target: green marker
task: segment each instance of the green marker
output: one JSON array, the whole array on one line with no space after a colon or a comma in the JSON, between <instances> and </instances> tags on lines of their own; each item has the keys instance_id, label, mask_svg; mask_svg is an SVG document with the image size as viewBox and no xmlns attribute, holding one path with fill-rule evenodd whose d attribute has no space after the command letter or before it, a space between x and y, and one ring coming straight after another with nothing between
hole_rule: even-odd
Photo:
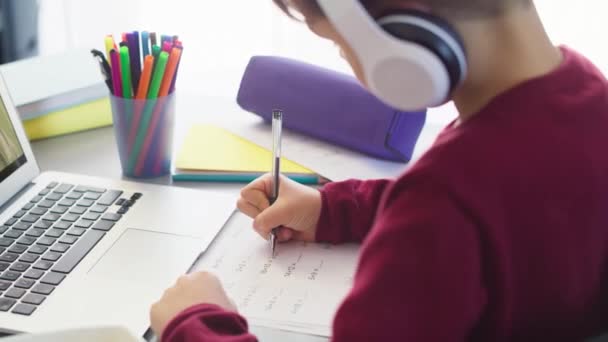
<instances>
[{"instance_id":1,"label":"green marker","mask_svg":"<svg viewBox=\"0 0 608 342\"><path fill-rule=\"evenodd\" d=\"M153 112L155 108L155 103L152 102L147 103L143 114L140 120L140 127L138 128L136 138L133 147L133 149L129 157L128 167L132 174L134 174L138 158L141 152L149 127ZM159 54L158 62L153 73L153 77L150 86L147 98L150 99L155 99L157 98L165 71L169 56L167 52L164 51Z\"/></svg>"},{"instance_id":2,"label":"green marker","mask_svg":"<svg viewBox=\"0 0 608 342\"><path fill-rule=\"evenodd\" d=\"M130 63L129 48L126 46L122 46L120 49L120 59L122 78L123 97L126 99L132 99L132 93L131 72Z\"/></svg>"},{"instance_id":3,"label":"green marker","mask_svg":"<svg viewBox=\"0 0 608 342\"><path fill-rule=\"evenodd\" d=\"M164 75L168 60L169 56L167 52L164 51L159 54L157 66L155 68L149 90L148 95L148 99L154 99L158 97L159 92Z\"/></svg>"}]
</instances>

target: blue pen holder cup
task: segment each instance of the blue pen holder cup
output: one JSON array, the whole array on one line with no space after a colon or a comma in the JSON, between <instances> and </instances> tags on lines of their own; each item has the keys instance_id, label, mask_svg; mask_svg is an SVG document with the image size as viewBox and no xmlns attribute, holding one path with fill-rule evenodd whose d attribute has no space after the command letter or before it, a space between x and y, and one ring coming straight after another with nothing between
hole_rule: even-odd
<instances>
[{"instance_id":1,"label":"blue pen holder cup","mask_svg":"<svg viewBox=\"0 0 608 342\"><path fill-rule=\"evenodd\" d=\"M164 176L170 174L173 149L173 135L175 116L175 92L168 96L151 99L127 99L110 95L115 136L119 152L123 174L128 177L135 178L152 178Z\"/></svg>"}]
</instances>

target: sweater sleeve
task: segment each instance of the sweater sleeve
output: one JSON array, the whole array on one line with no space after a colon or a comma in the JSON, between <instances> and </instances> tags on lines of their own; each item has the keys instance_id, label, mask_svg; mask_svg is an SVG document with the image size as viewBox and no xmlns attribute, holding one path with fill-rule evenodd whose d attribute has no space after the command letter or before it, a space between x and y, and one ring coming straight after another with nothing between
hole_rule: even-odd
<instances>
[{"instance_id":1,"label":"sweater sleeve","mask_svg":"<svg viewBox=\"0 0 608 342\"><path fill-rule=\"evenodd\" d=\"M330 183L321 188L322 208L317 229L316 240L320 242L340 243L353 242L360 242L364 240L372 226L382 195L392 182L388 180L370 180L366 181L354 180Z\"/></svg>"},{"instance_id":2,"label":"sweater sleeve","mask_svg":"<svg viewBox=\"0 0 608 342\"><path fill-rule=\"evenodd\" d=\"M473 223L444 192L432 186L416 185L407 189L395 187L390 190L385 207L380 213L363 247L353 288L337 312L333 327L333 342L349 341L462 341L470 338L486 304L486 292L482 284L480 245L478 234Z\"/></svg>"},{"instance_id":3,"label":"sweater sleeve","mask_svg":"<svg viewBox=\"0 0 608 342\"><path fill-rule=\"evenodd\" d=\"M258 338L248 333L248 326L246 320L236 312L227 311L217 305L205 304L199 304L183 311L168 324L163 333L161 342L196 342L200 341L219 342L255 342Z\"/></svg>"}]
</instances>

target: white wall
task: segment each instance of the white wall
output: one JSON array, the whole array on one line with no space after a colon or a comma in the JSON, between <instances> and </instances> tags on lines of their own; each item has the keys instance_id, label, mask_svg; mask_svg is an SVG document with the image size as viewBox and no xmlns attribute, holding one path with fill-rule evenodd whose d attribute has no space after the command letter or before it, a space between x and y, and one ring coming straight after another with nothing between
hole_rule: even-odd
<instances>
[{"instance_id":1,"label":"white wall","mask_svg":"<svg viewBox=\"0 0 608 342\"><path fill-rule=\"evenodd\" d=\"M198 81L202 93L210 95L235 96L242 71L251 55L260 54L275 54L293 57L345 71L349 69L332 45L315 37L301 24L293 22L280 13L269 0L174 0L170 1L150 0L41 0L41 54L50 54L77 47L97 47L101 49L104 35L138 29L145 29L171 34L179 34L185 45L183 67L180 77ZM556 44L564 43L582 52L594 61L608 75L608 42L605 16L608 11L608 3L604 0L535 0L549 32Z\"/></svg>"}]
</instances>

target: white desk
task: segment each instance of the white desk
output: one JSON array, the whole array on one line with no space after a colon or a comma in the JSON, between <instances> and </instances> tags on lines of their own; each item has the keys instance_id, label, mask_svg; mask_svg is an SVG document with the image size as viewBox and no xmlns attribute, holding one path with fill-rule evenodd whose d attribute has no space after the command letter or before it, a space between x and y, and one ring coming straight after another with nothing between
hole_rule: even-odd
<instances>
[{"instance_id":1,"label":"white desk","mask_svg":"<svg viewBox=\"0 0 608 342\"><path fill-rule=\"evenodd\" d=\"M113 133L113 129L109 127L40 141L33 143L33 150L41 170L53 170L111 178L122 178L121 169ZM178 135L182 132L193 122L209 122L222 124L226 127L233 125L245 125L257 122L251 115L238 109L233 100L227 99L202 99L196 94L182 94L178 97L177 112L181 116L176 128ZM312 336L292 333L260 327L252 327L252 331L263 341L304 341L308 342L325 341L328 339ZM236 199L243 184L195 183L180 183L173 183L173 186L212 189L232 194ZM432 140L437 130L437 126L433 126L426 130L422 140L427 141ZM171 184L169 177L165 177L146 181L158 184Z\"/></svg>"}]
</instances>

